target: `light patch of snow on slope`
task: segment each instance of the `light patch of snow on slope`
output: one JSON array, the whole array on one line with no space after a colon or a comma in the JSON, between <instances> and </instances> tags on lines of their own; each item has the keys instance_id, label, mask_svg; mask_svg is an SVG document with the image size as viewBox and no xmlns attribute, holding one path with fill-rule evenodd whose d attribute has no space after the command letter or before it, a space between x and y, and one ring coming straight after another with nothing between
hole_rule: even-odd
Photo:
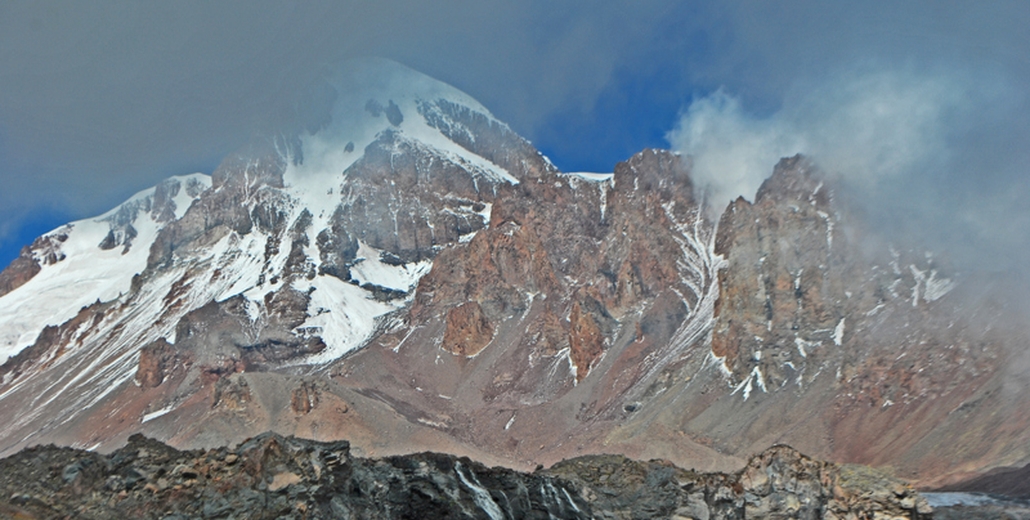
<instances>
[{"instance_id":1,"label":"light patch of snow on slope","mask_svg":"<svg viewBox=\"0 0 1030 520\"><path fill-rule=\"evenodd\" d=\"M474 473L470 471L471 479L464 474L462 464L458 461L455 465L455 471L461 481L472 493L474 502L493 520L504 520L505 516L503 512L488 492L479 482Z\"/></svg>"},{"instance_id":2,"label":"light patch of snow on slope","mask_svg":"<svg viewBox=\"0 0 1030 520\"><path fill-rule=\"evenodd\" d=\"M481 217L485 226L489 224L491 219L492 211L492 207L493 203L489 202L484 202L484 209L478 213Z\"/></svg>"},{"instance_id":3,"label":"light patch of snow on slope","mask_svg":"<svg viewBox=\"0 0 1030 520\"><path fill-rule=\"evenodd\" d=\"M833 332L832 337L835 345L840 346L842 345L845 328L845 318L842 318L836 326Z\"/></svg>"},{"instance_id":4,"label":"light patch of snow on slope","mask_svg":"<svg viewBox=\"0 0 1030 520\"><path fill-rule=\"evenodd\" d=\"M236 295L257 289L264 265L264 236L258 233L251 233L242 237L235 234L231 234L223 238L212 247L211 254L215 261L216 267L234 281L218 293L214 300L223 301ZM278 256L284 256L281 250Z\"/></svg>"},{"instance_id":5,"label":"light patch of snow on slope","mask_svg":"<svg viewBox=\"0 0 1030 520\"><path fill-rule=\"evenodd\" d=\"M156 419L169 413L174 409L174 405L170 405L166 407L153 412L148 413L143 415L141 419L141 423L146 423L152 420Z\"/></svg>"},{"instance_id":6,"label":"light patch of snow on slope","mask_svg":"<svg viewBox=\"0 0 1030 520\"><path fill-rule=\"evenodd\" d=\"M922 300L928 303L941 298L951 291L958 284L950 279L942 277L938 279L938 273L936 269L926 270L920 270L914 265L909 266L915 280L915 284L913 288L913 306L917 305L920 298L920 288L922 288Z\"/></svg>"},{"instance_id":7,"label":"light patch of snow on slope","mask_svg":"<svg viewBox=\"0 0 1030 520\"><path fill-rule=\"evenodd\" d=\"M190 191L197 190L198 193L211 187L212 182L210 176L202 173L193 173L193 174L171 177L180 184L179 190L173 200L175 204L175 220L182 218L193 202L198 197L189 195Z\"/></svg>"},{"instance_id":8,"label":"light patch of snow on slope","mask_svg":"<svg viewBox=\"0 0 1030 520\"><path fill-rule=\"evenodd\" d=\"M799 337L795 337L795 343L798 350L799 354L802 358L807 358L808 351L817 347L821 346L822 343L819 341L808 341L803 339Z\"/></svg>"},{"instance_id":9,"label":"light patch of snow on slope","mask_svg":"<svg viewBox=\"0 0 1030 520\"><path fill-rule=\"evenodd\" d=\"M603 182L612 180L615 174L611 173L580 172L579 172L568 172L566 175L574 176L592 182Z\"/></svg>"},{"instance_id":10,"label":"light patch of snow on slope","mask_svg":"<svg viewBox=\"0 0 1030 520\"><path fill-rule=\"evenodd\" d=\"M98 217L77 221L50 232L46 236L67 232L68 239L59 246L66 258L52 265L44 265L37 275L17 289L0 298L0 363L34 343L39 333L48 325L58 325L72 318L83 308L97 301L105 302L113 300L129 291L133 276L143 271L146 266L150 248L161 226L152 220L148 212L140 211L132 224L137 233L128 252L124 254L122 246L103 251L99 246L111 229L108 220L126 206L140 203L153 196L155 189L151 188L138 193L116 208ZM175 178L184 183L190 179L210 185L210 177L200 174ZM183 184L175 204L185 207L189 205L183 197L181 205L179 199L186 189Z\"/></svg>"},{"instance_id":11,"label":"light patch of snow on slope","mask_svg":"<svg viewBox=\"0 0 1030 520\"><path fill-rule=\"evenodd\" d=\"M402 265L390 265L380 261L380 250L367 245L363 241L359 241L359 249L356 256L356 264L350 268L351 277L360 284L370 283L391 289L408 292L414 288L423 275L428 273L432 265L432 260L425 260Z\"/></svg>"},{"instance_id":12,"label":"light patch of snow on slope","mask_svg":"<svg viewBox=\"0 0 1030 520\"><path fill-rule=\"evenodd\" d=\"M826 236L827 244L827 248L832 250L832 243L833 235L834 223L829 214L825 212L821 211L817 211L817 214L822 218L823 218L827 226Z\"/></svg>"},{"instance_id":13,"label":"light patch of snow on slope","mask_svg":"<svg viewBox=\"0 0 1030 520\"><path fill-rule=\"evenodd\" d=\"M752 391L753 385L756 385L763 393L767 393L767 389L762 372L758 366L755 366L747 378L735 387L731 394L734 395L738 392L742 391L743 400L747 401Z\"/></svg>"},{"instance_id":14,"label":"light patch of snow on slope","mask_svg":"<svg viewBox=\"0 0 1030 520\"><path fill-rule=\"evenodd\" d=\"M394 305L374 300L368 291L334 277L322 275L310 281L305 280L295 281L292 288L305 292L314 287L308 309L308 318L298 329L311 335L321 337L327 348L319 353L304 359L304 363L323 364L336 360L342 356L363 346L375 331L378 318L397 309Z\"/></svg>"}]
</instances>

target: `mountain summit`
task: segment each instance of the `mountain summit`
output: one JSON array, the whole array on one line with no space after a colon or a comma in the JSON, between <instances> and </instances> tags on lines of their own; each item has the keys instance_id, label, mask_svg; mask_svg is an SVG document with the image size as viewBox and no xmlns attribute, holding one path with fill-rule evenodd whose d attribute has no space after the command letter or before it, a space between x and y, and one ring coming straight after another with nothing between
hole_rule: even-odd
<instances>
[{"instance_id":1,"label":"mountain summit","mask_svg":"<svg viewBox=\"0 0 1030 520\"><path fill-rule=\"evenodd\" d=\"M184 448L231 443L267 430L323 440L349 438L356 453L369 456L428 449L456 452L518 468L579 454L619 452L638 457L662 457L703 469L737 469L747 456L781 441L830 460L893 466L901 476L931 481L1030 458L1025 416L1001 412L1026 408L1025 397L1004 391L1011 340L989 333L956 303L962 283L925 252L864 247L862 225L836 203L833 185L804 156L782 159L751 203L739 198L714 223L695 195L688 158L663 150L644 150L605 174L564 173L467 94L390 61L357 61L329 81L319 98L333 108L298 134L276 134L226 158L213 174L172 178L99 217L71 223L38 238L0 276L0 359L10 356L0 370L0 455L45 441L110 452L138 431Z\"/></svg>"}]
</instances>

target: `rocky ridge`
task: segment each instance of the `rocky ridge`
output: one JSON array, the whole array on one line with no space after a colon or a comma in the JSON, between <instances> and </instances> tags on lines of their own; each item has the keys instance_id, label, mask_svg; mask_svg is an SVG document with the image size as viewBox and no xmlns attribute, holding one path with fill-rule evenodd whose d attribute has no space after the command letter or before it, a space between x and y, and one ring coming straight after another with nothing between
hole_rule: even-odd
<instances>
[{"instance_id":1,"label":"rocky ridge","mask_svg":"<svg viewBox=\"0 0 1030 520\"><path fill-rule=\"evenodd\" d=\"M0 278L0 347L15 354L0 368L0 453L9 454L41 441L109 451L140 431L182 448L225 445L267 430L324 440L348 438L363 456L433 449L526 469L587 453L623 452L637 458L667 458L707 470L732 470L772 444L787 443L824 459L889 466L900 475L926 483L956 479L999 464L1016 465L1030 458L1030 408L1004 368L1022 343L997 331L990 306L963 306L964 286L939 257L917 249L899 250L867 240L871 233L837 201L832 180L801 155L780 161L753 201L737 200L713 223L694 190L689 158L664 150L644 150L604 174L564 173L467 95L395 64L365 63L333 80L333 108L322 125L294 139L276 135L230 157L212 174L172 179L98 218L75 222L40 237Z\"/></svg>"},{"instance_id":2,"label":"rocky ridge","mask_svg":"<svg viewBox=\"0 0 1030 520\"><path fill-rule=\"evenodd\" d=\"M554 467L529 474L502 468L489 468L466 458L430 453L375 459L353 457L346 441L323 443L264 433L231 449L180 451L137 434L126 445L108 455L51 446L30 448L0 462L0 494L10 498L0 505L2 515L23 519L132 517L162 519L191 518L494 518L608 518L612 519L651 518L740 519L751 518L927 519L933 511L921 496L905 484L868 468L835 465L810 459L786 446L774 447L752 458L744 469L734 474L707 474L684 470L664 461L636 462L620 456L589 456L564 461Z\"/></svg>"}]
</instances>

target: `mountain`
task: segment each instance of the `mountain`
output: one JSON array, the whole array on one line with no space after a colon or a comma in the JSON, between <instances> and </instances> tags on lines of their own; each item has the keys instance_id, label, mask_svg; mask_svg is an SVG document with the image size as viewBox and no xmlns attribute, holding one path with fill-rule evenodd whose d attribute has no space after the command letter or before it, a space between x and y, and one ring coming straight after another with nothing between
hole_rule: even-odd
<instances>
[{"instance_id":1,"label":"mountain","mask_svg":"<svg viewBox=\"0 0 1030 520\"><path fill-rule=\"evenodd\" d=\"M11 356L0 369L0 455L47 442L109 452L138 431L184 449L235 443L267 430L319 440L349 439L360 457L436 449L522 469L592 452L667 458L683 466L711 470L738 470L750 455L784 442L820 458L888 467L899 476L927 484L949 482L989 468L1030 462L1027 398L1017 370L1024 335L1011 328L982 286L963 279L925 250L885 246L837 196L833 181L803 156L782 159L751 202L738 198L714 222L690 179L690 158L663 150L643 150L607 173L564 173L472 97L393 62L367 60L352 63L328 82L329 114L298 134L271 135L226 158L213 174L171 178L102 216L68 224L37 239L0 276L0 356Z\"/></svg>"}]
</instances>

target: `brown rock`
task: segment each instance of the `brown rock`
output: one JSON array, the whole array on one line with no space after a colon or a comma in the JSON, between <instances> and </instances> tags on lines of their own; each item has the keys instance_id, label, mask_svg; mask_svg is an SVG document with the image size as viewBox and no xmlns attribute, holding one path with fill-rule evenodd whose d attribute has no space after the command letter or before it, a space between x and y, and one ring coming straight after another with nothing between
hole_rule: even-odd
<instances>
[{"instance_id":1,"label":"brown rock","mask_svg":"<svg viewBox=\"0 0 1030 520\"><path fill-rule=\"evenodd\" d=\"M481 306L472 300L454 308L447 315L446 327L442 345L444 349L454 354L465 356L473 356L479 353L491 340L493 336L493 328L484 315Z\"/></svg>"},{"instance_id":2,"label":"brown rock","mask_svg":"<svg viewBox=\"0 0 1030 520\"><path fill-rule=\"evenodd\" d=\"M248 384L245 378L240 374L234 374L228 377L221 377L216 381L214 391L212 408L222 408L235 411L243 410L251 399L251 392Z\"/></svg>"},{"instance_id":3,"label":"brown rock","mask_svg":"<svg viewBox=\"0 0 1030 520\"><path fill-rule=\"evenodd\" d=\"M151 388L159 386L164 380L173 367L175 358L174 347L162 338L140 349L140 357L135 379L143 388Z\"/></svg>"},{"instance_id":4,"label":"brown rock","mask_svg":"<svg viewBox=\"0 0 1030 520\"><path fill-rule=\"evenodd\" d=\"M31 248L27 246L22 249L20 256L14 259L0 274L0 297L16 289L34 277L41 269L41 267L32 254Z\"/></svg>"},{"instance_id":5,"label":"brown rock","mask_svg":"<svg viewBox=\"0 0 1030 520\"><path fill-rule=\"evenodd\" d=\"M273 480L268 486L268 490L274 492L294 484L300 483L302 479L300 476L292 472L282 472L273 476Z\"/></svg>"},{"instance_id":6,"label":"brown rock","mask_svg":"<svg viewBox=\"0 0 1030 520\"><path fill-rule=\"evenodd\" d=\"M600 328L589 313L583 311L580 304L576 301L573 305L570 317L571 325L569 335L569 340L572 360L577 370L575 378L579 381L585 378L592 364L602 353L604 349L604 340Z\"/></svg>"},{"instance_id":7,"label":"brown rock","mask_svg":"<svg viewBox=\"0 0 1030 520\"><path fill-rule=\"evenodd\" d=\"M291 399L291 408L296 413L303 414L307 414L318 405L320 392L314 383L306 381L293 391Z\"/></svg>"}]
</instances>

